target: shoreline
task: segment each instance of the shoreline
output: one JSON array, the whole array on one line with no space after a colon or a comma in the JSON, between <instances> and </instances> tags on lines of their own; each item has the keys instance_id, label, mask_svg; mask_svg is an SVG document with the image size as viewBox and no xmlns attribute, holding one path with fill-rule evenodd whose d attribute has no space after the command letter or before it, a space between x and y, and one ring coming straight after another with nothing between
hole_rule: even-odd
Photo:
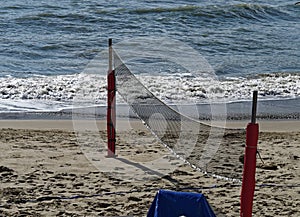
<instances>
[{"instance_id":1,"label":"shoreline","mask_svg":"<svg viewBox=\"0 0 300 217\"><path fill-rule=\"evenodd\" d=\"M185 115L201 121L208 121L212 119L216 119L232 121L242 121L251 119L251 115L252 101L236 101L234 102L215 103L191 104L168 104L172 109L176 110ZM92 105L90 106L86 106L70 108L70 107L53 110L46 110L48 111L40 110L18 111L0 111L0 120L9 120L13 119L20 120L57 120L88 119L106 119L107 108L106 105ZM300 97L292 99L264 100L258 100L257 115L257 119L263 121L267 121L280 120L284 121L295 120L300 120ZM137 117L127 104L123 103L119 103L117 106L117 117L121 119L131 118L132 119L136 119Z\"/></svg>"},{"instance_id":2,"label":"shoreline","mask_svg":"<svg viewBox=\"0 0 300 217\"><path fill-rule=\"evenodd\" d=\"M101 119L99 120L72 120L68 119L48 120L43 119L21 120L9 119L7 120L0 120L0 129L10 128L13 129L24 129L31 130L29 129L40 130L64 130L68 131L87 130L106 130L106 120ZM259 127L261 132L300 132L300 120L258 120ZM123 131L134 128L139 129L146 129L146 127L140 120L136 119L117 119L117 131ZM242 121L226 121L225 128L228 129L245 129L249 121L246 120ZM224 126L224 122L214 122L213 126ZM205 120L204 124L209 124L211 123Z\"/></svg>"}]
</instances>

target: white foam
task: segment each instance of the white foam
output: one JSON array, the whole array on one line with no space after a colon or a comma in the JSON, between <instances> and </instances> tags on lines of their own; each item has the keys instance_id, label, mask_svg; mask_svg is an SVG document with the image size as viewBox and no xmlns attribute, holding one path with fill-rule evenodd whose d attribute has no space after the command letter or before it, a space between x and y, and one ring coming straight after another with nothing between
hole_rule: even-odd
<instances>
[{"instance_id":1,"label":"white foam","mask_svg":"<svg viewBox=\"0 0 300 217\"><path fill-rule=\"evenodd\" d=\"M156 96L165 102L171 104L176 104L203 103L211 101L217 102L221 100L234 101L239 101L250 100L252 95L252 90L259 90L259 99L276 99L295 98L300 97L300 73L278 73L276 74L267 74L245 77L228 77L222 78L219 82L213 79L197 77L173 75L158 75L154 76L146 75L141 75L137 76L144 85ZM102 105L106 105L106 76L91 74L77 74L73 75L45 76L24 78L4 77L0 78L0 110L54 110L69 107L75 104L81 106ZM117 103L125 103L118 95Z\"/></svg>"},{"instance_id":2,"label":"white foam","mask_svg":"<svg viewBox=\"0 0 300 217\"><path fill-rule=\"evenodd\" d=\"M260 99L273 99L296 98L300 96L300 74L279 73L277 74L267 74L249 77L225 77L218 81L207 78L202 78L162 76L144 76L140 79L151 92L163 100L172 103L183 103L192 102L197 103L222 100L231 101L238 101L251 100L253 90L258 90Z\"/></svg>"},{"instance_id":3,"label":"white foam","mask_svg":"<svg viewBox=\"0 0 300 217\"><path fill-rule=\"evenodd\" d=\"M0 97L1 101L0 105L3 109L10 110L54 110L72 105L74 99L79 93L84 98L90 99L92 95L94 99L94 103L104 104L106 97L106 80L105 76L99 76L84 74L78 74L74 75L45 76L24 78L16 78L10 77L0 78ZM91 103L87 101L87 106Z\"/></svg>"}]
</instances>

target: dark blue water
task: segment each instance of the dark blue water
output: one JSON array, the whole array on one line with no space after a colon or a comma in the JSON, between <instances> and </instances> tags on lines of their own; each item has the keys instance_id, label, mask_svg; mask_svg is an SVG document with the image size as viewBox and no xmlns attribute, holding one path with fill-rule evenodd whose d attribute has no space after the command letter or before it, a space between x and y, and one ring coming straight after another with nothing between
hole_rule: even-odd
<instances>
[{"instance_id":1,"label":"dark blue water","mask_svg":"<svg viewBox=\"0 0 300 217\"><path fill-rule=\"evenodd\" d=\"M14 1L2 0L0 7L0 76L9 75L19 77L26 77L34 75L50 75L80 73L85 66L98 52L106 47L107 40L110 36L117 42L134 37L143 36L165 36L179 40L191 46L207 58L218 74L237 74L285 72L300 72L300 66L300 27L300 7L294 5L295 1L284 1L280 0L270 1L148 1L108 1L90 0L86 1L72 0L64 0L60 1L52 0L43 1L25 0L18 0Z\"/></svg>"}]
</instances>

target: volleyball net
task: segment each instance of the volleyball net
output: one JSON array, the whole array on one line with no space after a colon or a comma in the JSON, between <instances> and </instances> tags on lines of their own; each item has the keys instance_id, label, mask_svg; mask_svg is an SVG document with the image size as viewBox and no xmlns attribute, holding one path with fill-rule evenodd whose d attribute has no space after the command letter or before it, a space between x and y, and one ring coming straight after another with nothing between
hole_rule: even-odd
<instances>
[{"instance_id":1,"label":"volleyball net","mask_svg":"<svg viewBox=\"0 0 300 217\"><path fill-rule=\"evenodd\" d=\"M112 52L114 67L113 73L115 77L115 87L117 91L132 110L141 120L156 138L177 157L194 168L210 175L232 180L240 180L242 176L243 164L241 160L244 149L242 143L232 143L228 141L233 132L237 136L244 138L245 132L242 130L226 130L221 127L214 127L210 126L181 113L180 109L172 108L159 99L150 91L143 84L131 71L127 65L123 62L117 51L112 48Z\"/></svg>"}]
</instances>

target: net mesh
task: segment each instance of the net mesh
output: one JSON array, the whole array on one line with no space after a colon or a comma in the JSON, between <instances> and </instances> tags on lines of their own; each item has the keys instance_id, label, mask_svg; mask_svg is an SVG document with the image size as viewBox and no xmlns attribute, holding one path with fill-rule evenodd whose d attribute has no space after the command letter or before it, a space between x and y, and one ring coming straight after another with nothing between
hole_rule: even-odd
<instances>
[{"instance_id":1,"label":"net mesh","mask_svg":"<svg viewBox=\"0 0 300 217\"><path fill-rule=\"evenodd\" d=\"M208 174L222 178L234 180L240 180L243 166L241 159L244 150L243 145L238 138L244 138L244 131L238 130L232 130L224 132L224 128L212 127L182 114L167 105L150 92L130 70L125 64L115 50L113 50L117 91L153 134L176 156L197 169ZM237 142L233 142L230 138L233 134Z\"/></svg>"}]
</instances>

